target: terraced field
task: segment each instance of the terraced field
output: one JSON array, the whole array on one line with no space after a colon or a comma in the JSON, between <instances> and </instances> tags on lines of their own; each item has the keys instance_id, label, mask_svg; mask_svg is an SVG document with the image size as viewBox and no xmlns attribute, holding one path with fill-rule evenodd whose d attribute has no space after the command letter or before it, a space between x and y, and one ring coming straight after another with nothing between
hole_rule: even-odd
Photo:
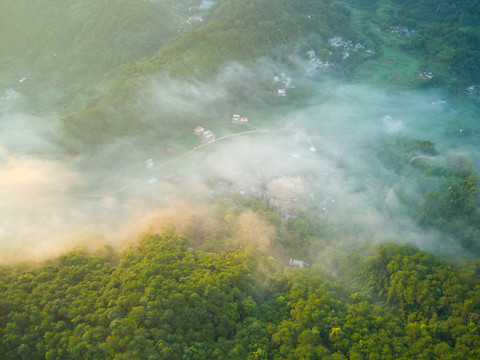
<instances>
[{"instance_id":1,"label":"terraced field","mask_svg":"<svg viewBox=\"0 0 480 360\"><path fill-rule=\"evenodd\" d=\"M390 32L385 24L394 25L402 25L400 24L389 24L390 14L395 11L394 5L386 3L379 7L373 14L368 12L359 10L354 8L350 8L352 21L360 28L365 28L367 23L370 31L379 36L382 41L383 45L381 49L375 49L380 55L377 57L366 61L356 69L353 82L358 83L372 83L389 88L416 88L424 86L428 80L420 76L420 72L429 71L438 76L444 74L445 69L438 65L426 62L422 59L413 57L400 49L401 44L405 41L405 35L397 35Z\"/></svg>"}]
</instances>

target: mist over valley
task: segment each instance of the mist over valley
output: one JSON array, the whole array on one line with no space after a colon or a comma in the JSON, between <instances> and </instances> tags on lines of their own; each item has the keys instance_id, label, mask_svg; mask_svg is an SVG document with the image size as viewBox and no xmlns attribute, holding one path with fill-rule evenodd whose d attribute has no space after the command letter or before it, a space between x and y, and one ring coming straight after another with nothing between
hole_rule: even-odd
<instances>
[{"instance_id":1,"label":"mist over valley","mask_svg":"<svg viewBox=\"0 0 480 360\"><path fill-rule=\"evenodd\" d=\"M0 6L0 263L0 351L6 358L299 359L411 359L474 359L479 355L480 321L479 284L480 220L478 191L479 155L479 114L478 15L476 2L464 0L454 9L444 0L426 20L427 2L371 1L166 1L41 1L32 5L26 1L4 1Z\"/></svg>"}]
</instances>

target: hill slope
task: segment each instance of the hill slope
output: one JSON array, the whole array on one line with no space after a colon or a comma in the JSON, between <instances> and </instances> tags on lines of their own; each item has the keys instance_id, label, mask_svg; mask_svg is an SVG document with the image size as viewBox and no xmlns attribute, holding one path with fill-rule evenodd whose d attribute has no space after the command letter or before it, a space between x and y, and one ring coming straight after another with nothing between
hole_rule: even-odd
<instances>
[{"instance_id":1,"label":"hill slope","mask_svg":"<svg viewBox=\"0 0 480 360\"><path fill-rule=\"evenodd\" d=\"M35 101L39 93L54 89L57 93L47 106L56 101L56 107L67 108L81 92L84 97L85 88L98 82L105 73L123 64L139 58L152 55L180 31L180 21L184 22L175 12L161 5L144 0L140 1L125 0L115 1L106 0L98 1L62 1L42 0L33 2L21 1L3 1L0 5L0 21L2 28L0 35L0 68L10 73L11 77L1 79L6 83L11 83L23 77L27 78L22 84L22 92L31 95L31 101ZM44 104L36 103L31 106L33 112Z\"/></svg>"},{"instance_id":2,"label":"hill slope","mask_svg":"<svg viewBox=\"0 0 480 360\"><path fill-rule=\"evenodd\" d=\"M138 358L161 359L360 359L365 358L408 359L421 357L427 359L476 359L480 354L478 261L470 262L461 268L408 246L386 245L347 257L329 254L329 262L335 266L336 279L315 266L310 269L282 269L276 261L258 255L258 251L249 247L232 253L215 254L189 249L186 241L179 234L146 235L140 244L121 254L110 252L94 256L80 252L71 253L32 269L3 269L0 273L0 349L5 359L125 359Z\"/></svg>"}]
</instances>

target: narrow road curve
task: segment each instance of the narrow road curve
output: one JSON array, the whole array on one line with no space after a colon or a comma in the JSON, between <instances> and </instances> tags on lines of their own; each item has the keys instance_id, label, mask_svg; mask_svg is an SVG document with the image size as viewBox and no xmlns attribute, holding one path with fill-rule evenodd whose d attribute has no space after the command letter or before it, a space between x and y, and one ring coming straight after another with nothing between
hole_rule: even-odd
<instances>
[{"instance_id":1,"label":"narrow road curve","mask_svg":"<svg viewBox=\"0 0 480 360\"><path fill-rule=\"evenodd\" d=\"M251 130L233 134L227 135L217 139L213 142L200 145L192 149L187 152L180 155L173 159L171 159L160 164L150 171L134 179L130 182L122 187L104 194L77 194L76 196L82 197L101 198L106 197L120 193L124 191L138 182L145 178L149 177L154 173L158 171L165 166L180 160L194 153L194 152L216 143L220 141L226 140L235 137L256 133L269 133L287 131L297 131L294 129L283 128L279 129L261 129Z\"/></svg>"}]
</instances>

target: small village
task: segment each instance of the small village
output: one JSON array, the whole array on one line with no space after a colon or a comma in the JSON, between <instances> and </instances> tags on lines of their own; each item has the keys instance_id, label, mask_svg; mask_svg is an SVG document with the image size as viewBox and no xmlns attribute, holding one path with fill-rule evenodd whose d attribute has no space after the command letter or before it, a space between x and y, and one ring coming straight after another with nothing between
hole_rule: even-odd
<instances>
[{"instance_id":1,"label":"small village","mask_svg":"<svg viewBox=\"0 0 480 360\"><path fill-rule=\"evenodd\" d=\"M344 49L342 54L343 60L347 59L350 55L350 51L354 51L357 52L362 51L366 53L372 54L376 54L376 51L372 49L366 48L362 43L358 42L354 44L353 43L352 41L341 38L343 37L336 36L335 37L328 39L328 44L333 47L338 48L339 48L343 47Z\"/></svg>"}]
</instances>

